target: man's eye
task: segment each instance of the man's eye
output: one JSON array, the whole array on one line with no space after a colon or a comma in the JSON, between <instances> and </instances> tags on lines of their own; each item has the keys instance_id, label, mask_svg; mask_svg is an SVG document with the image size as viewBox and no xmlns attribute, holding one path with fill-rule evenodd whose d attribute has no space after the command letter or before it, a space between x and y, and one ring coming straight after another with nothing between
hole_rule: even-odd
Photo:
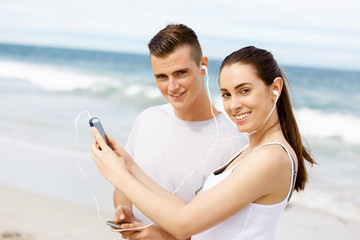
<instances>
[{"instance_id":1,"label":"man's eye","mask_svg":"<svg viewBox=\"0 0 360 240\"><path fill-rule=\"evenodd\" d=\"M179 71L178 70L177 75L181 75L186 73L186 71Z\"/></svg>"},{"instance_id":2,"label":"man's eye","mask_svg":"<svg viewBox=\"0 0 360 240\"><path fill-rule=\"evenodd\" d=\"M155 77L158 78L156 79L162 80L166 78L166 76L164 75L159 75Z\"/></svg>"}]
</instances>

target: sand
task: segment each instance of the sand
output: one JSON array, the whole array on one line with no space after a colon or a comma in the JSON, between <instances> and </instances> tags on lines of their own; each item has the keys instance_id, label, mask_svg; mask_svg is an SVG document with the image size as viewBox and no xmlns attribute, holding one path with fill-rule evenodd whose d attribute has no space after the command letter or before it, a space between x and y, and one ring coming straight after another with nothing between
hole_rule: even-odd
<instances>
[{"instance_id":1,"label":"sand","mask_svg":"<svg viewBox=\"0 0 360 240\"><path fill-rule=\"evenodd\" d=\"M119 234L111 231L98 219L96 210L49 197L35 194L29 192L0 185L0 240L68 240L117 239L121 239ZM336 239L356 240L360 239L360 225L356 223L346 222L326 213L313 209L301 207L290 204L281 217L278 227L276 240L309 240ZM107 214L101 214L103 217Z\"/></svg>"},{"instance_id":2,"label":"sand","mask_svg":"<svg viewBox=\"0 0 360 240\"><path fill-rule=\"evenodd\" d=\"M118 233L113 232L98 219L96 210L87 208L60 200L31 193L26 191L0 186L0 239L3 240L64 240L78 240L85 239L89 240L102 239L121 239Z\"/></svg>"}]
</instances>

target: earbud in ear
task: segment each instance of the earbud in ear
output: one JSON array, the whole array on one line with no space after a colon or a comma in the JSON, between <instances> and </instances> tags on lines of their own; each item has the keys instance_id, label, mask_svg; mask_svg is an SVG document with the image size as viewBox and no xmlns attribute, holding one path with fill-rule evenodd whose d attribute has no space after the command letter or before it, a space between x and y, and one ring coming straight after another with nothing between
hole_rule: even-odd
<instances>
[{"instance_id":1,"label":"earbud in ear","mask_svg":"<svg viewBox=\"0 0 360 240\"><path fill-rule=\"evenodd\" d=\"M206 71L207 71L207 67L204 65L202 65L201 68L202 69Z\"/></svg>"},{"instance_id":2,"label":"earbud in ear","mask_svg":"<svg viewBox=\"0 0 360 240\"><path fill-rule=\"evenodd\" d=\"M276 95L275 103L276 103L279 97L279 92L277 90L273 90L273 94Z\"/></svg>"}]
</instances>

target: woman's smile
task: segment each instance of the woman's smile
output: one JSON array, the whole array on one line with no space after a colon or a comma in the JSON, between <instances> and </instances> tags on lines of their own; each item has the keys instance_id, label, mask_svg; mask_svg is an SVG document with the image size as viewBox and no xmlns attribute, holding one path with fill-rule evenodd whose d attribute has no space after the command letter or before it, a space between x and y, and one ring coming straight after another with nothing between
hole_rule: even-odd
<instances>
[{"instance_id":1,"label":"woman's smile","mask_svg":"<svg viewBox=\"0 0 360 240\"><path fill-rule=\"evenodd\" d=\"M251 113L252 112L247 112L245 113L235 114L234 117L237 123L241 123L245 121L246 121L246 120Z\"/></svg>"}]
</instances>

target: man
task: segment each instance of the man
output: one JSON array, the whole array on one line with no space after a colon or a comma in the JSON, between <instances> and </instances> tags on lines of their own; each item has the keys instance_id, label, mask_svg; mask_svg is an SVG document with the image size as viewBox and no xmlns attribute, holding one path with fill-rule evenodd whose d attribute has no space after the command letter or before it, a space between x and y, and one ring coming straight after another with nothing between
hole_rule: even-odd
<instances>
[{"instance_id":1,"label":"man","mask_svg":"<svg viewBox=\"0 0 360 240\"><path fill-rule=\"evenodd\" d=\"M161 186L188 201L192 199L201 188L204 181L209 174L224 163L239 149L246 144L245 137L241 135L231 122L226 118L225 113L221 113L212 106L206 92L203 77L205 76L208 63L208 58L202 55L202 51L196 35L193 30L182 24L170 24L153 37L148 45L150 52L150 59L157 86L163 95L169 103L163 105L151 107L143 111L138 117L130 134L126 148L132 157L153 180ZM135 228L143 226L151 222L142 214L136 208L132 209L131 203L124 197L120 191L114 190L114 203L116 211L114 221L136 222L130 225ZM155 224L145 229L122 232L123 237L129 239L175 239ZM227 141L221 141L225 139L232 139Z\"/></svg>"}]
</instances>

